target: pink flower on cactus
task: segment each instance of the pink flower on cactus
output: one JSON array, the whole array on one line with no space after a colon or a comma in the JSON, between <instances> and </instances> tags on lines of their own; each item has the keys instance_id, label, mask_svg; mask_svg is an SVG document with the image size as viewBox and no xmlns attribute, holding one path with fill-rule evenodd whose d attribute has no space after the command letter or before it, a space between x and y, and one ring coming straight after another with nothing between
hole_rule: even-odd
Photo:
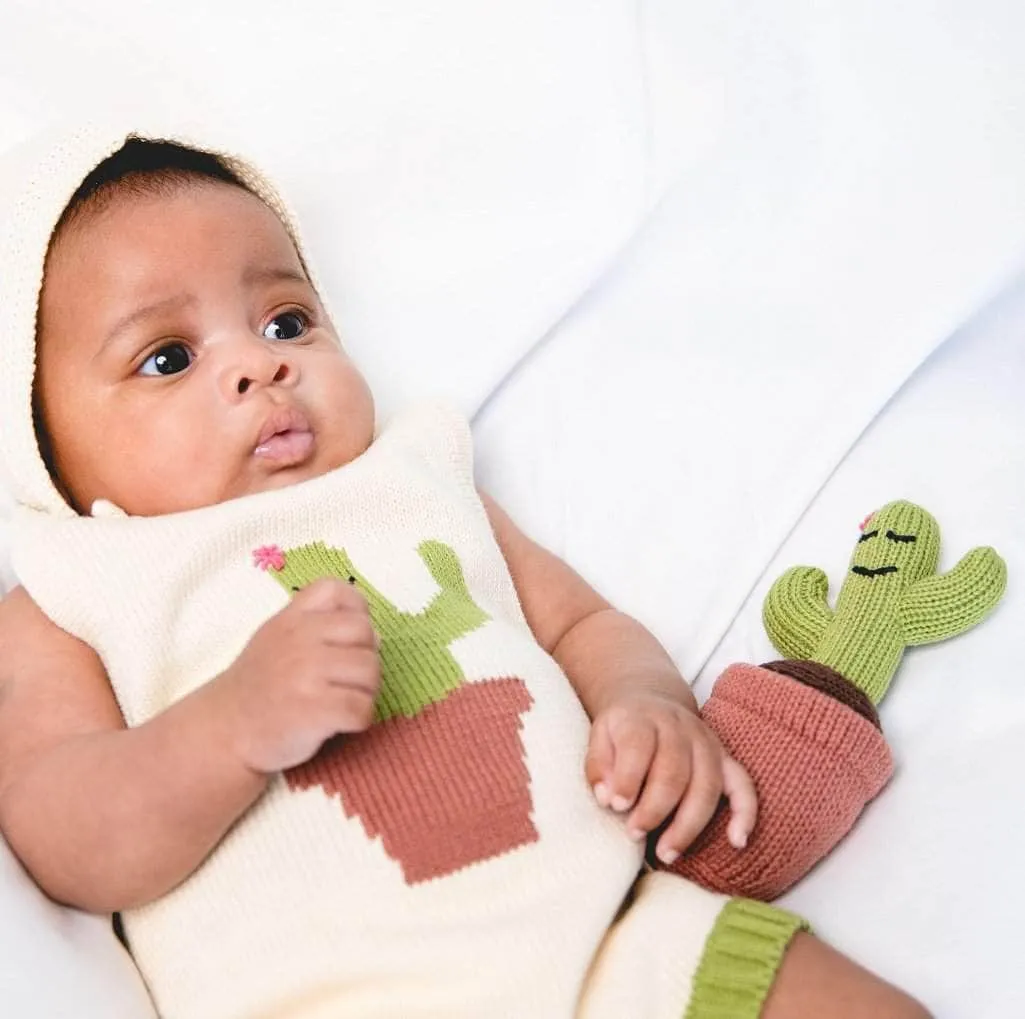
<instances>
[{"instance_id":1,"label":"pink flower on cactus","mask_svg":"<svg viewBox=\"0 0 1025 1019\"><path fill-rule=\"evenodd\" d=\"M252 552L255 567L265 571L272 568L276 571L281 571L285 565L285 555L279 546L275 545L260 546Z\"/></svg>"},{"instance_id":2,"label":"pink flower on cactus","mask_svg":"<svg viewBox=\"0 0 1025 1019\"><path fill-rule=\"evenodd\" d=\"M863 533L874 516L876 511L871 512L873 513L869 513L859 525L859 528Z\"/></svg>"}]
</instances>

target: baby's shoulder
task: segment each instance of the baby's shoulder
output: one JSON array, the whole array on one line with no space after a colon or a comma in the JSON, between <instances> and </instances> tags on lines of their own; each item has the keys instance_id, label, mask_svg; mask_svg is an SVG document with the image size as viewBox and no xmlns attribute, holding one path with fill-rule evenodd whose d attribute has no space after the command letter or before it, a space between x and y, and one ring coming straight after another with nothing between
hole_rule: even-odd
<instances>
[{"instance_id":1,"label":"baby's shoulder","mask_svg":"<svg viewBox=\"0 0 1025 1019\"><path fill-rule=\"evenodd\" d=\"M23 586L15 588L0 601L0 681L37 672L44 668L50 670L75 663L93 668L100 662L92 648L68 633L51 620Z\"/></svg>"}]
</instances>

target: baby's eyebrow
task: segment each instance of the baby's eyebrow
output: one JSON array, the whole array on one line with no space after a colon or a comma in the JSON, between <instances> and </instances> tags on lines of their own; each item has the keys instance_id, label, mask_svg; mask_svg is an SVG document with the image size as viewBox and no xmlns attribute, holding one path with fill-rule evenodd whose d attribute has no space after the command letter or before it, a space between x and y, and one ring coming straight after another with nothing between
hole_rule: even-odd
<instances>
[{"instance_id":1,"label":"baby's eyebrow","mask_svg":"<svg viewBox=\"0 0 1025 1019\"><path fill-rule=\"evenodd\" d=\"M179 310L195 303L196 299L195 295L189 294L179 294L139 308L127 314L118 320L109 331L100 348L100 354L114 343L124 332L148 319L165 315L169 312Z\"/></svg>"},{"instance_id":2,"label":"baby's eyebrow","mask_svg":"<svg viewBox=\"0 0 1025 1019\"><path fill-rule=\"evenodd\" d=\"M263 284L278 282L295 282L310 285L310 281L300 269L284 267L248 266L242 274L242 281L245 286L251 287Z\"/></svg>"},{"instance_id":3,"label":"baby's eyebrow","mask_svg":"<svg viewBox=\"0 0 1025 1019\"><path fill-rule=\"evenodd\" d=\"M118 339L123 333L149 319L159 317L195 304L197 299L193 294L186 293L173 296L135 310L118 319L108 332L98 353L102 353ZM312 285L307 276L299 269L281 266L249 266L242 272L242 284L248 288L275 282L297 282L308 286Z\"/></svg>"}]
</instances>

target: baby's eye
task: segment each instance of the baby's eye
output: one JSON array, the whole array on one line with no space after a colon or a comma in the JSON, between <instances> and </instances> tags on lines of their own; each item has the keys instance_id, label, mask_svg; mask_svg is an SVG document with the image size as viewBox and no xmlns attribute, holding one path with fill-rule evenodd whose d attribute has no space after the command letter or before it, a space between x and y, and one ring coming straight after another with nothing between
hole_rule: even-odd
<instances>
[{"instance_id":1,"label":"baby's eye","mask_svg":"<svg viewBox=\"0 0 1025 1019\"><path fill-rule=\"evenodd\" d=\"M184 344L176 342L167 344L148 357L138 369L140 375L152 376L161 375L165 376L177 374L187 369L192 362L193 358L191 351Z\"/></svg>"},{"instance_id":2,"label":"baby's eye","mask_svg":"<svg viewBox=\"0 0 1025 1019\"><path fill-rule=\"evenodd\" d=\"M263 330L263 336L268 339L273 340L287 341L296 339L304 335L308 328L308 322L304 315L296 311L290 311L276 315Z\"/></svg>"}]
</instances>

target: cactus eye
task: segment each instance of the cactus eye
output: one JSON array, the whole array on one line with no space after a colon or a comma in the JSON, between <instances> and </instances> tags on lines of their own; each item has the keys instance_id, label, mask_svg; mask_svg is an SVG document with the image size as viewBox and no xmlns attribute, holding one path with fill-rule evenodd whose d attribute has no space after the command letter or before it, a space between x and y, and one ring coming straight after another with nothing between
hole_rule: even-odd
<instances>
[{"instance_id":1,"label":"cactus eye","mask_svg":"<svg viewBox=\"0 0 1025 1019\"><path fill-rule=\"evenodd\" d=\"M858 538L858 543L864 542L878 535L878 530L874 530L869 532L864 533Z\"/></svg>"},{"instance_id":2,"label":"cactus eye","mask_svg":"<svg viewBox=\"0 0 1025 1019\"><path fill-rule=\"evenodd\" d=\"M908 543L916 541L916 535L904 535L898 534L891 530L886 531L886 538L892 541L900 543Z\"/></svg>"}]
</instances>

